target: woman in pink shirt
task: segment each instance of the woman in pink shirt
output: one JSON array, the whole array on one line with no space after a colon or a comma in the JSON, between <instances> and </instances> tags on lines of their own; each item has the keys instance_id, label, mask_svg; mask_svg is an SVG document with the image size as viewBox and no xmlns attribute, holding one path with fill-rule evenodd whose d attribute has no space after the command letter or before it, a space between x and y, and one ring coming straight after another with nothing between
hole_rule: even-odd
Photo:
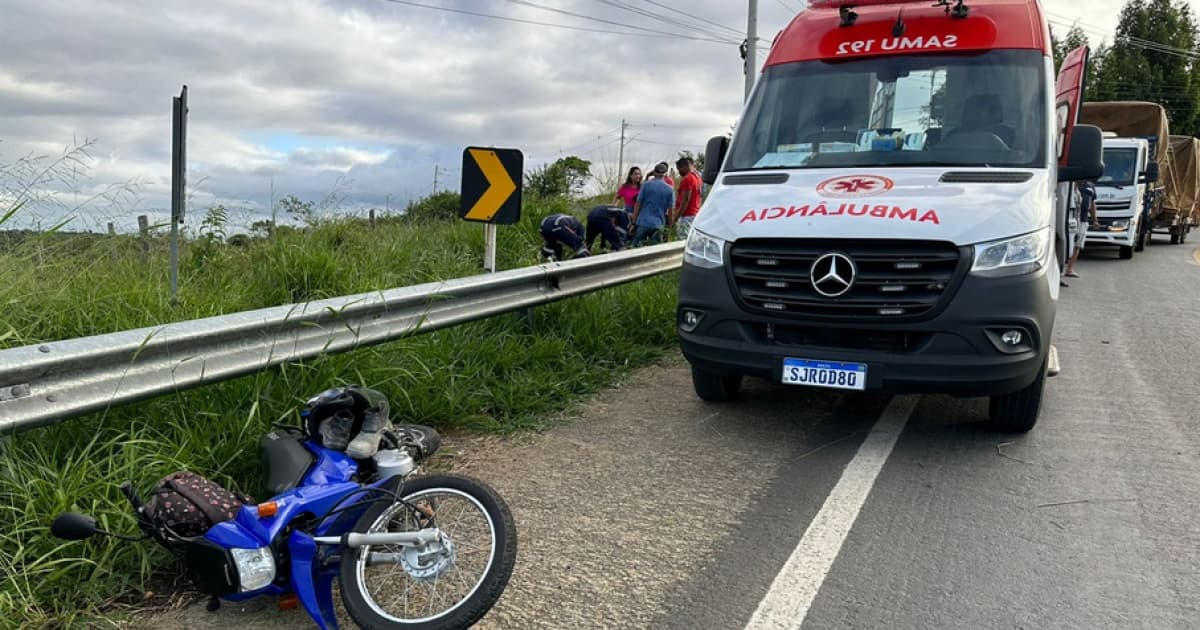
<instances>
[{"instance_id":1,"label":"woman in pink shirt","mask_svg":"<svg viewBox=\"0 0 1200 630\"><path fill-rule=\"evenodd\" d=\"M629 171L626 179L624 183L619 189L614 200L613 205L623 204L624 209L628 212L632 212L638 195L640 191L642 180L642 170L638 167L634 166Z\"/></svg>"}]
</instances>

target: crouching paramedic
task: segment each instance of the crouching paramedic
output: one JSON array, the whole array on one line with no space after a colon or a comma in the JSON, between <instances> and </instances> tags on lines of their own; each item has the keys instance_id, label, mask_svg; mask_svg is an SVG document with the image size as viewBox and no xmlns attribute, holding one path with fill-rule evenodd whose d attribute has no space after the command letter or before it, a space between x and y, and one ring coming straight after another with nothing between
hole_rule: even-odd
<instances>
[{"instance_id":1,"label":"crouching paramedic","mask_svg":"<svg viewBox=\"0 0 1200 630\"><path fill-rule=\"evenodd\" d=\"M544 241L541 253L543 257L559 260L564 260L564 247L573 253L574 257L582 257L591 255L584 243L585 230L581 222L573 216L562 214L554 214L543 219L540 225L540 231Z\"/></svg>"},{"instance_id":2,"label":"crouching paramedic","mask_svg":"<svg viewBox=\"0 0 1200 630\"><path fill-rule=\"evenodd\" d=\"M597 237L612 251L619 251L625 248L629 232L630 216L624 209L613 206L599 206L592 209L587 216L586 239L586 245L589 250L593 250Z\"/></svg>"}]
</instances>

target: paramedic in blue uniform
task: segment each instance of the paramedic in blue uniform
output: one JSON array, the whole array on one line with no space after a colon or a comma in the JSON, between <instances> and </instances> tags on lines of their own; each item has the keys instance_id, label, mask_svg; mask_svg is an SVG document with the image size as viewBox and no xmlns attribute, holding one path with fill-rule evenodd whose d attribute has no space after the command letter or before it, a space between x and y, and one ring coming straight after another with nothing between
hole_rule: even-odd
<instances>
[{"instance_id":1,"label":"paramedic in blue uniform","mask_svg":"<svg viewBox=\"0 0 1200 630\"><path fill-rule=\"evenodd\" d=\"M597 238L601 239L602 244L606 244L610 251L619 251L625 248L627 238L629 233L630 215L622 208L614 206L599 206L592 209L587 216L586 239L586 245L589 250L593 250Z\"/></svg>"},{"instance_id":2,"label":"paramedic in blue uniform","mask_svg":"<svg viewBox=\"0 0 1200 630\"><path fill-rule=\"evenodd\" d=\"M565 214L554 214L543 219L540 225L540 231L544 241L541 251L543 257L555 260L564 260L564 248L573 253L573 257L583 257L591 255L584 242L585 229L581 222L573 216Z\"/></svg>"}]
</instances>

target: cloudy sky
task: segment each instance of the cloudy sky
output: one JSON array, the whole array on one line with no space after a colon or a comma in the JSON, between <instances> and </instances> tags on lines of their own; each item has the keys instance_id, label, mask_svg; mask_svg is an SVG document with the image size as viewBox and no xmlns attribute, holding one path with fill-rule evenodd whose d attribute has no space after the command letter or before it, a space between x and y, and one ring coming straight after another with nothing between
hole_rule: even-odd
<instances>
[{"instance_id":1,"label":"cloudy sky","mask_svg":"<svg viewBox=\"0 0 1200 630\"><path fill-rule=\"evenodd\" d=\"M700 150L707 137L725 132L740 112L743 76L737 44L744 37L746 4L743 0L279 0L97 0L0 0L0 166L12 167L27 157L60 155L70 145L91 141L74 182L55 182L56 195L22 211L21 224L52 224L77 205L85 208L71 225L75 229L101 229L110 220L129 230L135 214L158 216L169 204L171 99L185 83L189 89L189 177L192 218L219 202L249 217L269 212L271 192L317 202L335 195L345 208L395 207L432 191L436 170L441 189L457 189L463 147L471 144L516 147L525 151L527 168L572 153L595 161L599 172L614 172L621 119L631 122L625 160L645 165L674 156L680 149ZM1097 42L1114 29L1122 0L1043 0L1055 30L1062 31L1077 19ZM760 0L760 36L769 41L805 2L801 0ZM109 204L115 186L132 183L137 192Z\"/></svg>"}]
</instances>

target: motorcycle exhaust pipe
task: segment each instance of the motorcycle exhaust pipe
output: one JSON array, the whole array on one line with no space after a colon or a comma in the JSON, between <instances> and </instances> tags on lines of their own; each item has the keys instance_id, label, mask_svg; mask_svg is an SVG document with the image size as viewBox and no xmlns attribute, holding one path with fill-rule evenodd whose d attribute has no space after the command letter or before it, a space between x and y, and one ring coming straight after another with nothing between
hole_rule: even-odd
<instances>
[{"instance_id":1,"label":"motorcycle exhaust pipe","mask_svg":"<svg viewBox=\"0 0 1200 630\"><path fill-rule=\"evenodd\" d=\"M441 538L440 528L426 528L415 532L347 533L340 536L332 536L314 537L314 543L326 545L341 545L345 547L354 548L371 545L393 545L412 546L423 545L438 542Z\"/></svg>"}]
</instances>

